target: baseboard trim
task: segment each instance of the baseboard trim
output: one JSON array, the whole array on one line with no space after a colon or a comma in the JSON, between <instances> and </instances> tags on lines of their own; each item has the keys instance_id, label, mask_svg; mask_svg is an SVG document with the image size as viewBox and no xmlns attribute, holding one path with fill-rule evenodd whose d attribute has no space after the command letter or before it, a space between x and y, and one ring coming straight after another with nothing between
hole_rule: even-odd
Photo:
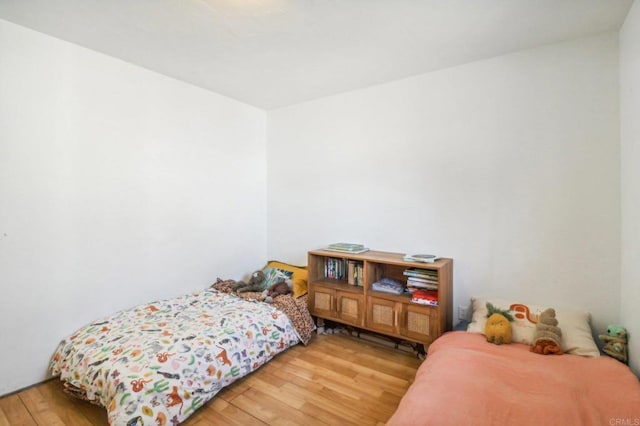
<instances>
[{"instance_id":1,"label":"baseboard trim","mask_svg":"<svg viewBox=\"0 0 640 426\"><path fill-rule=\"evenodd\" d=\"M54 376L35 383L4 394L0 395L0 399L14 395L40 385L59 378L58 376Z\"/></svg>"}]
</instances>

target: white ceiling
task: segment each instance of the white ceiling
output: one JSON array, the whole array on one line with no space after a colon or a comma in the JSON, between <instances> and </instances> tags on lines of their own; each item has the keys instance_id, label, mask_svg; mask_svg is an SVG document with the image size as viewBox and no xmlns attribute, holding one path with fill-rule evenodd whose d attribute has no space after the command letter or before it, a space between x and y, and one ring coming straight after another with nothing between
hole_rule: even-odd
<instances>
[{"instance_id":1,"label":"white ceiling","mask_svg":"<svg viewBox=\"0 0 640 426\"><path fill-rule=\"evenodd\" d=\"M532 47L620 29L633 0L0 0L0 18L10 21L176 78L264 109L271 109Z\"/></svg>"}]
</instances>

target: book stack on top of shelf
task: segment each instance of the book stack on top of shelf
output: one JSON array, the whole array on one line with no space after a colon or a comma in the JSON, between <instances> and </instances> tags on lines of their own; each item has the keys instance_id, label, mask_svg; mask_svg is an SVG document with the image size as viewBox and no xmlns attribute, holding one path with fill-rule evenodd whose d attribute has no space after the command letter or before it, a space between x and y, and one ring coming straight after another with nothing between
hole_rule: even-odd
<instances>
[{"instance_id":1,"label":"book stack on top of shelf","mask_svg":"<svg viewBox=\"0 0 640 426\"><path fill-rule=\"evenodd\" d=\"M329 245L326 250L344 253L348 253L355 254L363 253L370 250L362 244L346 243L342 242L340 243L334 243Z\"/></svg>"},{"instance_id":2,"label":"book stack on top of shelf","mask_svg":"<svg viewBox=\"0 0 640 426\"><path fill-rule=\"evenodd\" d=\"M407 277L407 290L411 293L412 297L411 301L415 303L437 306L438 304L438 274L436 270L430 270L418 268L410 268L405 270L403 274Z\"/></svg>"}]
</instances>

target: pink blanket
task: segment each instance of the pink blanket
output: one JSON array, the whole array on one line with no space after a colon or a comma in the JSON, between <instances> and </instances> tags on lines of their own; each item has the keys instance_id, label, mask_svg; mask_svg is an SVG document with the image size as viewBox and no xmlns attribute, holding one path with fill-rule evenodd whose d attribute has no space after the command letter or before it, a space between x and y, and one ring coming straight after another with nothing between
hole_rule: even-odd
<instances>
[{"instance_id":1,"label":"pink blanket","mask_svg":"<svg viewBox=\"0 0 640 426\"><path fill-rule=\"evenodd\" d=\"M397 410L387 424L392 425L552 425L640 425L640 382L627 366L609 357L587 358L575 355L540 355L529 352L530 347L523 344L496 345L487 343L483 335L461 331L446 333L430 345L427 358L416 374L415 380L401 401Z\"/></svg>"}]
</instances>

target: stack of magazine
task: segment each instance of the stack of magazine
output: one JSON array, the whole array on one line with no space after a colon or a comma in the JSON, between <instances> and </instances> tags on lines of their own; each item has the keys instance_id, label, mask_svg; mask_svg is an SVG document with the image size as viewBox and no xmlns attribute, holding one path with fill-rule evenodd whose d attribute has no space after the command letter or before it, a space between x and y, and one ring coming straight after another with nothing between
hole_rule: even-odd
<instances>
[{"instance_id":1,"label":"stack of magazine","mask_svg":"<svg viewBox=\"0 0 640 426\"><path fill-rule=\"evenodd\" d=\"M411 289L411 288L415 288L431 290L438 290L438 272L435 270L431 270L419 268L408 268L402 274L407 277L407 287Z\"/></svg>"},{"instance_id":2,"label":"stack of magazine","mask_svg":"<svg viewBox=\"0 0 640 426\"><path fill-rule=\"evenodd\" d=\"M334 243L329 245L326 250L345 253L357 254L365 252L370 250L361 244L347 243L341 242L339 243Z\"/></svg>"},{"instance_id":3,"label":"stack of magazine","mask_svg":"<svg viewBox=\"0 0 640 426\"><path fill-rule=\"evenodd\" d=\"M419 268L408 268L403 273L407 278L407 290L412 296L411 302L422 304L436 306L438 305L438 272L435 270L431 270Z\"/></svg>"}]
</instances>

